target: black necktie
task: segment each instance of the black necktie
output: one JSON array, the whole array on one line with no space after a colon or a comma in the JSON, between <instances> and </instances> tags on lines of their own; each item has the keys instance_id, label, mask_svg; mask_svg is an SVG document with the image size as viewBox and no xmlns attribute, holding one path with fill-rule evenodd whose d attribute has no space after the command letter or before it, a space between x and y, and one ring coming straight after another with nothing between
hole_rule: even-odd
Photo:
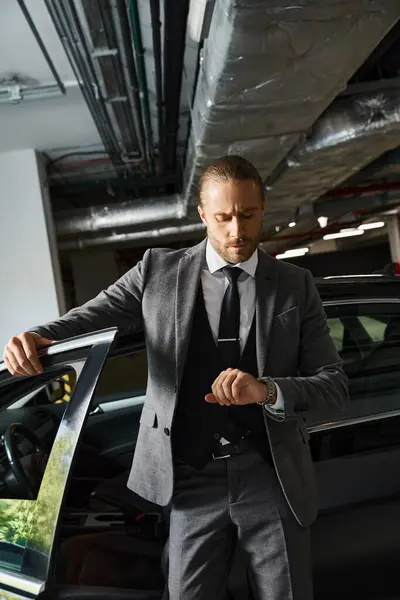
<instances>
[{"instance_id":1,"label":"black necktie","mask_svg":"<svg viewBox=\"0 0 400 600\"><path fill-rule=\"evenodd\" d=\"M223 273L229 281L223 300L220 318L218 337L218 346L226 369L227 367L235 368L240 358L240 341L239 337L240 319L240 301L237 282L238 278L243 271L238 267L233 267L227 266L221 269Z\"/></svg>"}]
</instances>

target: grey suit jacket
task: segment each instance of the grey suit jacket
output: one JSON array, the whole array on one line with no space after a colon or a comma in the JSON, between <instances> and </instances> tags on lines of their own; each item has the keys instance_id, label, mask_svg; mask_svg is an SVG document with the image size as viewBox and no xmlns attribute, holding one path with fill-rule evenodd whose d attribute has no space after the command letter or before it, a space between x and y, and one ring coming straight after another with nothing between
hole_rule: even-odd
<instances>
[{"instance_id":1,"label":"grey suit jacket","mask_svg":"<svg viewBox=\"0 0 400 600\"><path fill-rule=\"evenodd\" d=\"M170 433L191 330L191 324L201 272L205 259L205 241L186 250L150 249L146 251L142 261L97 297L54 322L31 330L56 340L116 325L122 330L143 329L146 340L149 372L146 398L140 421L140 429L128 484L129 488L153 503L165 506L170 502L173 492L173 465ZM318 509L314 475L304 418L337 413L348 400L347 381L341 362L330 336L323 307L311 275L308 271L276 260L259 250L259 260L256 275L256 336L258 376L273 376L280 387L285 398L286 418L278 423L266 410L264 418L276 471L288 503L300 524L307 526L315 519Z\"/></svg>"}]
</instances>

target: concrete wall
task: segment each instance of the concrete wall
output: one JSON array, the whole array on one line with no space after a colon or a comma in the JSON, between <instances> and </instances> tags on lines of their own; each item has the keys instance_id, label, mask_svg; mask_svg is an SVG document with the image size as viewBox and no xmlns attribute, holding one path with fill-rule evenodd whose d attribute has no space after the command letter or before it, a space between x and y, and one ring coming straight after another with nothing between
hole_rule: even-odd
<instances>
[{"instance_id":1,"label":"concrete wall","mask_svg":"<svg viewBox=\"0 0 400 600\"><path fill-rule=\"evenodd\" d=\"M5 344L11 336L29 328L55 318L64 312L64 304L60 273L48 192L46 188L45 174L38 155L33 149L0 154L0 357Z\"/></svg>"}]
</instances>

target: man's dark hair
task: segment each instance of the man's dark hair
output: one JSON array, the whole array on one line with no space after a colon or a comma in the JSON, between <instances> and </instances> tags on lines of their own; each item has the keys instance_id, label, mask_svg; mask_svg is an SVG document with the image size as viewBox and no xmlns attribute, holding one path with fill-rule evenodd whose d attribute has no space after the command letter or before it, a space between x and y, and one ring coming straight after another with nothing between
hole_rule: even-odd
<instances>
[{"instance_id":1,"label":"man's dark hair","mask_svg":"<svg viewBox=\"0 0 400 600\"><path fill-rule=\"evenodd\" d=\"M217 159L204 170L200 177L198 185L198 202L200 206L202 202L202 195L205 184L209 181L221 182L236 181L245 181L249 180L254 182L259 187L260 191L261 199L264 200L264 190L262 178L254 165L249 161L241 156L233 155L227 155Z\"/></svg>"}]
</instances>

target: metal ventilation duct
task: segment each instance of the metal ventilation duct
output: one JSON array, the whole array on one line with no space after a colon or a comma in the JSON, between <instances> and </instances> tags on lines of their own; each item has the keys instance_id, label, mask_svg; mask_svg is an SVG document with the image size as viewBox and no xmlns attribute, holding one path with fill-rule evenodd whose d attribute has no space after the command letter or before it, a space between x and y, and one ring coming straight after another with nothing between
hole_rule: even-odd
<instances>
[{"instance_id":1,"label":"metal ventilation duct","mask_svg":"<svg viewBox=\"0 0 400 600\"><path fill-rule=\"evenodd\" d=\"M198 223L186 223L147 230L122 233L112 233L104 236L88 237L66 241L59 242L59 250L70 250L109 244L122 244L129 243L130 247L137 246L142 246L147 243L150 244L163 242L164 243L178 239L183 239L187 237L191 239L203 236L205 232L205 228L202 222Z\"/></svg>"},{"instance_id":2,"label":"metal ventilation duct","mask_svg":"<svg viewBox=\"0 0 400 600\"><path fill-rule=\"evenodd\" d=\"M400 90L389 90L383 92L339 98L325 112L312 128L310 134L292 150L277 170L267 181L269 202L274 206L291 208L296 204L314 201L382 154L400 144Z\"/></svg>"},{"instance_id":3,"label":"metal ventilation duct","mask_svg":"<svg viewBox=\"0 0 400 600\"><path fill-rule=\"evenodd\" d=\"M146 226L156 223L160 224L168 222L181 220L185 214L182 201L177 195L167 197L146 198L103 206L94 206L87 209L79 209L75 211L64 211L56 214L56 232L59 237L91 233L108 229L114 230L128 227L142 229Z\"/></svg>"},{"instance_id":4,"label":"metal ventilation duct","mask_svg":"<svg viewBox=\"0 0 400 600\"><path fill-rule=\"evenodd\" d=\"M198 221L195 189L200 172L212 159L227 153L238 153L253 161L264 177L270 176L278 165L286 167L283 159L290 154L289 165L304 160L309 169L300 186L294 167L284 170L281 189L279 177L274 177L274 191L268 202L268 210L290 213L303 199L302 188L319 175L312 169L313 155L318 156L318 144L309 139L296 146L299 141L345 86L347 82L399 16L398 0L301 0L296 4L283 0L217 0L208 38L205 42L192 114L192 127L186 162L183 197L145 199L122 205L65 215L56 218L58 235L82 233L82 238L67 243L80 247L86 242L83 238L86 232L121 227L135 227L137 231L148 225L161 235L167 220L169 227L176 224L176 234L182 236L194 216ZM354 123L354 109L351 99L343 100L341 118L332 119L330 135L318 122L313 131L317 138L331 139L330 156L324 163L324 175L328 183L329 160L334 160L335 147L343 146L343 132L346 122ZM356 118L358 126L348 125L349 135L359 136L365 163L376 156L364 132L371 112L365 111ZM393 98L393 105L387 104L382 119L374 112L375 126L386 132L397 124L395 102ZM286 176L293 185L289 201L283 184ZM91 239L90 244L112 241L112 235ZM308 151L302 154L299 150L307 143ZM298 153L288 154L294 146ZM351 152L357 152L358 145Z\"/></svg>"},{"instance_id":5,"label":"metal ventilation duct","mask_svg":"<svg viewBox=\"0 0 400 600\"><path fill-rule=\"evenodd\" d=\"M61 211L55 215L56 219L56 231L58 236L64 238L68 236L75 236L71 243L80 246L85 245L83 240L85 235L108 231L115 241L116 230L136 229L135 234L141 235L148 226L156 228L160 235L164 235L164 229L168 230L167 234L170 235L170 227L182 227L189 226L188 232L194 231L193 226L185 217L183 199L177 195L162 197L137 199L114 204L97 206L69 211ZM104 243L105 232L97 243ZM280 217L284 218L285 214L283 212ZM90 245L94 245L93 238L89 238L93 241ZM83 237L77 239L76 235ZM131 235L127 233L122 235Z\"/></svg>"},{"instance_id":6,"label":"metal ventilation duct","mask_svg":"<svg viewBox=\"0 0 400 600\"><path fill-rule=\"evenodd\" d=\"M205 42L203 55L192 114L192 128L185 171L186 199L190 215L195 207L194 192L200 171L213 159L225 153L239 153L254 162L264 177L268 176L344 87L349 79L399 17L398 3L393 0L319 0L295 3L291 0L217 0L208 38ZM296 202L302 194L299 189Z\"/></svg>"},{"instance_id":7,"label":"metal ventilation duct","mask_svg":"<svg viewBox=\"0 0 400 600\"><path fill-rule=\"evenodd\" d=\"M299 205L312 202L378 156L400 144L400 90L391 90L384 93L338 98L314 125L309 136L296 146L277 170L275 182L271 176L267 183L271 188L267 192L268 201L266 219L266 226L276 219L283 220L295 212ZM184 198L176 196L139 199L122 203L63 212L56 216L56 228L58 236L81 235L82 239L67 241L66 248L79 247L118 241L114 234L84 241L84 236L98 231L132 227L139 229L153 225L160 236L164 236L163 229L168 222L167 236L172 235L170 226L176 224L175 235L183 235L187 226L187 232L193 231L191 221L185 218ZM124 241L135 240L143 234L143 242L153 237L153 233L137 231L131 239L124 234Z\"/></svg>"}]
</instances>

